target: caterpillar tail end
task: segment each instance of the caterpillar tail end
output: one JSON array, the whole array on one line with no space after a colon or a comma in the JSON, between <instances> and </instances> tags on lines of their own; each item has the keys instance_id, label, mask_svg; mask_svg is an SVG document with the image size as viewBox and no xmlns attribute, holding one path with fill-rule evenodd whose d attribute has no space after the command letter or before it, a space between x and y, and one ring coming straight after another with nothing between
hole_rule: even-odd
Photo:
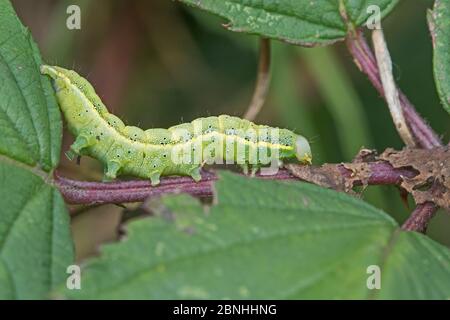
<instances>
[{"instance_id":1,"label":"caterpillar tail end","mask_svg":"<svg viewBox=\"0 0 450 320\"><path fill-rule=\"evenodd\" d=\"M73 150L70 149L66 151L65 154L67 158L71 161L73 161L77 155Z\"/></svg>"},{"instance_id":2,"label":"caterpillar tail end","mask_svg":"<svg viewBox=\"0 0 450 320\"><path fill-rule=\"evenodd\" d=\"M58 67L51 66L47 65L42 65L41 64L40 69L41 74L49 76L51 78L56 81L58 79L61 79L61 76L58 70ZM54 82L53 85L53 86L56 91L58 91L58 84L57 86ZM59 84L60 84L64 81L59 80Z\"/></svg>"},{"instance_id":3,"label":"caterpillar tail end","mask_svg":"<svg viewBox=\"0 0 450 320\"><path fill-rule=\"evenodd\" d=\"M40 69L41 74L49 75L56 74L56 70L52 67L47 65L42 65L41 64Z\"/></svg>"}]
</instances>

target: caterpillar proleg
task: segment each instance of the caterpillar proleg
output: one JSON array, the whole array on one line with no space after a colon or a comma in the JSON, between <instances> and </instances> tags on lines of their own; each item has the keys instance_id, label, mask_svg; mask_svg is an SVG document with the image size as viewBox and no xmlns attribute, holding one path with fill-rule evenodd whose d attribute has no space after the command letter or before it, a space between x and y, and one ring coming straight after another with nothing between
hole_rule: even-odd
<instances>
[{"instance_id":1,"label":"caterpillar proleg","mask_svg":"<svg viewBox=\"0 0 450 320\"><path fill-rule=\"evenodd\" d=\"M277 168L282 165L282 160L293 160L302 163L311 163L311 150L308 142L304 137L289 130L260 125L232 116L224 115L201 118L166 129L153 129L143 130L134 126L126 126L117 116L110 114L90 83L74 71L55 66L42 65L41 72L53 78L53 86L61 109L70 131L76 138L69 151L77 155L86 155L97 159L103 163L105 168L105 178L113 179L120 175L131 175L151 180L153 186L159 184L161 176L180 175L190 176L196 181L201 180L200 169L204 164L239 164L246 173L250 168L253 173L260 168L271 166Z\"/></svg>"}]
</instances>

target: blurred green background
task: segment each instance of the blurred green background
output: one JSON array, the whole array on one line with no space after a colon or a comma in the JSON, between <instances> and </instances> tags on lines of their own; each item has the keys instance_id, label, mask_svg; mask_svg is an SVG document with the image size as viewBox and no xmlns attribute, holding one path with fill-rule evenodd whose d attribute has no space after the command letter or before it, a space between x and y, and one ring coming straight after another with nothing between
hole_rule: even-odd
<instances>
[{"instance_id":1,"label":"blurred green background","mask_svg":"<svg viewBox=\"0 0 450 320\"><path fill-rule=\"evenodd\" d=\"M207 115L228 114L242 116L251 98L256 74L258 55L258 37L228 32L222 26L224 20L173 1L161 0L144 1L85 0L75 2L81 7L81 30L66 29L67 8L73 1L42 0L38 1L14 0L13 4L22 21L29 27L47 62L74 69L89 79L110 110L126 122L143 128L166 127ZM268 100L255 122L292 129L308 137L312 143L314 163L350 161L362 146L382 151L388 147L401 148L402 144L395 130L385 103L355 66L343 43L324 48L305 49L274 41L272 45L272 83ZM399 85L420 112L445 141L449 140L450 126L449 116L439 104L432 76L432 49L426 21L426 9L432 7L432 1L409 1L401 2L383 24L394 64L395 75ZM96 253L100 243L118 238L117 228L123 208L111 205L88 209L74 208L73 229L78 261ZM395 187L369 187L361 197L382 209L402 223L413 208L413 203L409 199L409 209L402 201ZM78 179L97 179L101 177L101 166L94 160L83 158L80 167L62 156L61 174ZM429 236L450 247L450 214L440 211L429 227ZM65 132L63 150L67 149L73 138Z\"/></svg>"}]
</instances>

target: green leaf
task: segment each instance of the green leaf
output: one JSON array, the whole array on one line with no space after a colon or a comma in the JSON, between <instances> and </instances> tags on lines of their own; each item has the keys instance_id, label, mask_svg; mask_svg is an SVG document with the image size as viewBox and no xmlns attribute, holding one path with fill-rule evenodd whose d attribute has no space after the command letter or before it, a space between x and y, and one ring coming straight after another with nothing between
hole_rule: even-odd
<instances>
[{"instance_id":1,"label":"green leaf","mask_svg":"<svg viewBox=\"0 0 450 320\"><path fill-rule=\"evenodd\" d=\"M442 103L446 111L450 113L450 34L450 2L447 0L435 0L434 9L428 12L428 20L433 42L434 54L434 73L437 89Z\"/></svg>"},{"instance_id":2,"label":"green leaf","mask_svg":"<svg viewBox=\"0 0 450 320\"><path fill-rule=\"evenodd\" d=\"M371 5L379 6L382 17L386 16L396 4L398 0L285 0L258 0L254 1L240 0L178 0L180 1L218 15L228 20L227 28L232 31L243 32L280 40L290 43L304 46L325 45L344 39L347 33L348 24L361 27L372 13L367 13L367 8ZM344 21L342 15L346 15L349 21Z\"/></svg>"},{"instance_id":3,"label":"green leaf","mask_svg":"<svg viewBox=\"0 0 450 320\"><path fill-rule=\"evenodd\" d=\"M0 299L33 299L46 297L54 286L64 281L66 269L74 260L73 246L70 234L69 217L60 193L51 184L51 171L58 164L61 142L62 124L58 107L49 80L40 75L39 67L42 63L39 52L28 31L19 21L9 1L0 0L0 185Z\"/></svg>"},{"instance_id":4,"label":"green leaf","mask_svg":"<svg viewBox=\"0 0 450 320\"><path fill-rule=\"evenodd\" d=\"M113 299L125 298L150 299L247 298L251 299L340 298L450 298L450 255L448 249L419 234L400 231L395 223L388 215L353 197L304 183L265 181L242 177L228 173L221 173L221 179L216 183L217 203L207 210L196 200L184 195L164 198L160 205L152 205L155 216L130 223L126 237L122 242L103 247L101 256L88 263L82 273L82 291L64 291L65 297ZM381 269L381 290L368 290L366 284L368 276L367 267L377 264Z\"/></svg>"},{"instance_id":5,"label":"green leaf","mask_svg":"<svg viewBox=\"0 0 450 320\"><path fill-rule=\"evenodd\" d=\"M69 217L60 194L56 189L45 183L43 179L26 169L13 164L0 162L0 189L3 195L0 200L0 299L33 299L45 297L52 287L62 282L67 275L65 273L67 266L73 262L73 249L71 241L69 226Z\"/></svg>"},{"instance_id":6,"label":"green leaf","mask_svg":"<svg viewBox=\"0 0 450 320\"><path fill-rule=\"evenodd\" d=\"M0 141L0 154L7 156L29 165L39 165L43 170L48 171L55 167L59 161L62 131L62 124L57 104L49 79L40 74L39 68L42 63L39 52L29 32L20 22L8 0L0 0L0 130L2 137Z\"/></svg>"}]
</instances>

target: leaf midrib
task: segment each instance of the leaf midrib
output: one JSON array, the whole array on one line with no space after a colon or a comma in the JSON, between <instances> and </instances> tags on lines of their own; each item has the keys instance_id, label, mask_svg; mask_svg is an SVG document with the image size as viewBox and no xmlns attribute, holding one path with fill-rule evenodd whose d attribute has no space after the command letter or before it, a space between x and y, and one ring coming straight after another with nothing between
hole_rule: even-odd
<instances>
[{"instance_id":1,"label":"leaf midrib","mask_svg":"<svg viewBox=\"0 0 450 320\"><path fill-rule=\"evenodd\" d=\"M51 185L53 181L53 173L52 171L48 172L44 171L39 165L33 166L31 166L2 154L0 154L0 163L4 163L15 166L22 169L26 170L36 176L40 178L45 182L43 183L49 184Z\"/></svg>"}]
</instances>

